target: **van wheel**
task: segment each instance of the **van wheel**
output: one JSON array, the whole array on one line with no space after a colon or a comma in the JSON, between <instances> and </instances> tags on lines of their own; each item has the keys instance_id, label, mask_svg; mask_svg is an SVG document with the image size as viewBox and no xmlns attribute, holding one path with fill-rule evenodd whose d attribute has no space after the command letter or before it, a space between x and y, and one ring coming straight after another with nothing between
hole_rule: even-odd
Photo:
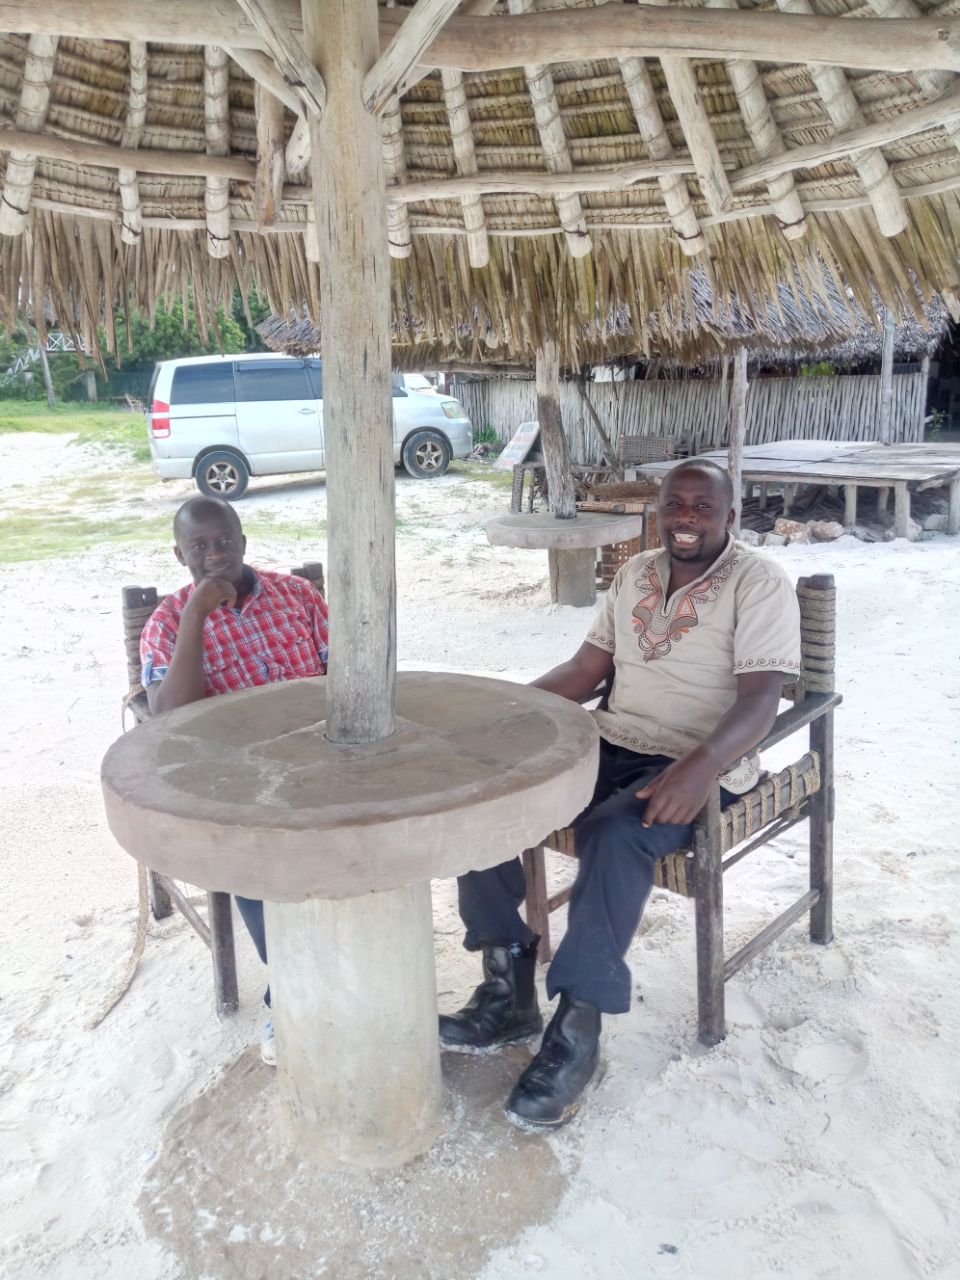
<instances>
[{"instance_id":1,"label":"van wheel","mask_svg":"<svg viewBox=\"0 0 960 1280\"><path fill-rule=\"evenodd\" d=\"M205 456L197 465L195 478L198 489L206 496L231 500L241 497L247 489L249 478L249 472L245 463L237 454L227 451L219 451Z\"/></svg>"},{"instance_id":2,"label":"van wheel","mask_svg":"<svg viewBox=\"0 0 960 1280\"><path fill-rule=\"evenodd\" d=\"M443 475L448 468L451 456L450 444L437 432L426 430L414 433L405 443L402 453L403 466L410 475L416 478L433 478Z\"/></svg>"}]
</instances>

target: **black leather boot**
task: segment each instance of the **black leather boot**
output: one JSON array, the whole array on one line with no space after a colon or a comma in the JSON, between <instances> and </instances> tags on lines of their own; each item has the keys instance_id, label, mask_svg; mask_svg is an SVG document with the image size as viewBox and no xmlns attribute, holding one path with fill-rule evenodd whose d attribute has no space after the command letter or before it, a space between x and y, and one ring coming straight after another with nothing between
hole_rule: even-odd
<instances>
[{"instance_id":1,"label":"black leather boot","mask_svg":"<svg viewBox=\"0 0 960 1280\"><path fill-rule=\"evenodd\" d=\"M535 983L536 941L525 947L485 946L482 950L484 980L476 989L465 1007L451 1015L441 1015L439 1019L441 1048L466 1053L483 1054L507 1045L526 1043L536 1037L544 1028L539 1008Z\"/></svg>"},{"instance_id":2,"label":"black leather boot","mask_svg":"<svg viewBox=\"0 0 960 1280\"><path fill-rule=\"evenodd\" d=\"M546 1030L539 1051L517 1082L506 1105L507 1117L520 1125L541 1128L559 1127L571 1120L580 1107L584 1091L596 1074L599 1066L600 1011L594 1006L562 993L557 1011Z\"/></svg>"}]
</instances>

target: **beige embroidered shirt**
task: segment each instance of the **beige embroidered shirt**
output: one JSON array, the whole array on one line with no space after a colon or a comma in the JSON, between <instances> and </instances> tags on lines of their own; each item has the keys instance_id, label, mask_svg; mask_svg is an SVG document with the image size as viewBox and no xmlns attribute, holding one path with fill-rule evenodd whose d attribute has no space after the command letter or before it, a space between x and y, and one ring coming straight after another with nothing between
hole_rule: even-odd
<instances>
[{"instance_id":1,"label":"beige embroidered shirt","mask_svg":"<svg viewBox=\"0 0 960 1280\"><path fill-rule=\"evenodd\" d=\"M737 675L772 669L788 677L798 673L800 664L800 618L794 586L780 565L729 537L723 553L701 577L667 597L671 561L667 549L640 553L618 571L586 639L614 655L615 673L607 710L594 712L602 738L640 753L682 757L705 740L735 700ZM727 789L740 795L755 785L760 770L757 755L733 763L720 780Z\"/></svg>"}]
</instances>

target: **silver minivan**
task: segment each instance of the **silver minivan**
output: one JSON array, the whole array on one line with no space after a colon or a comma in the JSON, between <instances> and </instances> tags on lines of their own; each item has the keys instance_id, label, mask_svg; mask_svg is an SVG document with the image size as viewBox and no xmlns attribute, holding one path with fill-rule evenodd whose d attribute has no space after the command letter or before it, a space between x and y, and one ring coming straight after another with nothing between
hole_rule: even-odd
<instances>
[{"instance_id":1,"label":"silver minivan","mask_svg":"<svg viewBox=\"0 0 960 1280\"><path fill-rule=\"evenodd\" d=\"M297 359L282 355L254 354L175 359L157 363L152 381L147 416L149 444L155 472L161 479L194 478L201 493L235 500L245 492L250 477L325 469L323 414L322 364L319 359ZM464 408L456 399L430 391L407 389L402 373L393 375L394 434L394 462L419 479L443 475L452 458L466 458L472 449L472 427Z\"/></svg>"}]
</instances>

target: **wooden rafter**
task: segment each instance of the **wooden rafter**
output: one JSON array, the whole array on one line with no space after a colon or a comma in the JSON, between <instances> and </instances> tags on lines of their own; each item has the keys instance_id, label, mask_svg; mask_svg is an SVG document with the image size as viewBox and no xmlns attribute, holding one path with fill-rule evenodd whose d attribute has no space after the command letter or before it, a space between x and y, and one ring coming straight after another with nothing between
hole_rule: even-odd
<instances>
[{"instance_id":1,"label":"wooden rafter","mask_svg":"<svg viewBox=\"0 0 960 1280\"><path fill-rule=\"evenodd\" d=\"M294 177L304 173L309 165L310 149L309 125L306 117L299 117L295 123L286 147L286 169L289 176Z\"/></svg>"},{"instance_id":2,"label":"wooden rafter","mask_svg":"<svg viewBox=\"0 0 960 1280\"><path fill-rule=\"evenodd\" d=\"M661 56L660 61L674 108L696 170L698 180L708 207L713 214L721 213L731 206L732 197L715 138L700 93L695 71L689 59L675 56ZM670 0L652 0L655 4L667 6Z\"/></svg>"},{"instance_id":3,"label":"wooden rafter","mask_svg":"<svg viewBox=\"0 0 960 1280\"><path fill-rule=\"evenodd\" d=\"M884 156L877 148L854 153L850 161L858 173L882 233L888 237L898 235L907 225L906 211L897 186ZM845 72L837 66L810 65L808 71L823 101L823 105L836 129L841 130L859 127L867 123ZM813 15L811 0L776 0L779 9L792 14Z\"/></svg>"},{"instance_id":4,"label":"wooden rafter","mask_svg":"<svg viewBox=\"0 0 960 1280\"><path fill-rule=\"evenodd\" d=\"M129 90L127 114L121 141L122 148L134 150L138 148L143 134L146 116L148 78L147 47L145 42L132 41L129 46ZM125 243L138 244L142 236L142 220L137 173L136 168L121 168L118 172L118 181L124 214L121 237Z\"/></svg>"},{"instance_id":5,"label":"wooden rafter","mask_svg":"<svg viewBox=\"0 0 960 1280\"><path fill-rule=\"evenodd\" d=\"M914 0L868 0L871 8L882 18L918 19L922 14ZM950 88L954 78L951 72L919 70L914 73L918 84L934 98ZM944 122L944 128L948 138L955 147L960 151L960 116Z\"/></svg>"},{"instance_id":6,"label":"wooden rafter","mask_svg":"<svg viewBox=\"0 0 960 1280\"><path fill-rule=\"evenodd\" d=\"M478 173L472 127L467 101L463 73L445 69L441 74L443 93L450 126L452 145L458 173L462 178L471 179ZM471 266L478 269L486 266L489 261L489 243L482 201L478 193L465 193L460 196L467 239L468 256Z\"/></svg>"},{"instance_id":7,"label":"wooden rafter","mask_svg":"<svg viewBox=\"0 0 960 1280\"><path fill-rule=\"evenodd\" d=\"M731 175L731 185L736 192L770 181L784 174L802 169L811 169L861 151L892 143L944 125L945 121L955 118L960 111L960 87L936 101L875 123L841 130L824 141L791 148L780 154L741 169Z\"/></svg>"},{"instance_id":8,"label":"wooden rafter","mask_svg":"<svg viewBox=\"0 0 960 1280\"><path fill-rule=\"evenodd\" d=\"M392 188L403 185L406 180L406 167L402 120L399 98L393 95L383 109L381 115L381 128L383 152L387 183L387 220L389 255L395 258L408 258L412 250L412 242L409 218L405 204L392 199Z\"/></svg>"},{"instance_id":9,"label":"wooden rafter","mask_svg":"<svg viewBox=\"0 0 960 1280\"><path fill-rule=\"evenodd\" d=\"M524 72L544 155L545 167L553 174L573 173L573 165L550 71L546 65L527 63L524 67ZM565 233L568 249L575 258L584 257L592 251L579 194L556 196L557 212ZM524 14L529 8L532 0L507 0L510 14Z\"/></svg>"},{"instance_id":10,"label":"wooden rafter","mask_svg":"<svg viewBox=\"0 0 960 1280\"><path fill-rule=\"evenodd\" d=\"M408 13L402 26L361 83L364 104L368 110L379 112L386 108L391 98L400 96L406 89L411 76L417 77L416 69L422 57L446 22L459 6L460 0L418 0Z\"/></svg>"},{"instance_id":11,"label":"wooden rafter","mask_svg":"<svg viewBox=\"0 0 960 1280\"><path fill-rule=\"evenodd\" d=\"M579 62L599 58L680 56L702 58L748 58L763 62L806 62L878 70L960 70L960 16L931 16L915 19L848 18L758 11L720 12L707 8L659 8L611 2L596 8L536 12L514 17L452 16L429 47L429 67L477 71L511 69L528 63ZM200 0L163 5L151 0L126 0L122 6L95 5L86 0L59 0L56 5L39 4L34 0L0 0L0 30L95 39L134 39L266 49L263 36L238 8L216 0ZM387 47L406 17L406 10L380 10L380 47ZM302 30L298 0L274 0L274 7L295 36Z\"/></svg>"},{"instance_id":12,"label":"wooden rafter","mask_svg":"<svg viewBox=\"0 0 960 1280\"><path fill-rule=\"evenodd\" d=\"M32 35L28 42L21 94L16 116L17 130L24 135L38 131L44 126L49 106L50 85L53 74L58 36ZM30 205L37 156L35 152L21 147L10 151L0 202L0 234L13 236L20 235L25 228Z\"/></svg>"},{"instance_id":13,"label":"wooden rafter","mask_svg":"<svg viewBox=\"0 0 960 1280\"><path fill-rule=\"evenodd\" d=\"M745 59L729 59L726 64L727 73L737 98L744 125L759 157L763 160L784 154L786 149L761 80L759 69L754 61ZM803 208L791 174L787 173L767 181L771 203L782 232L789 239L799 239L805 234L807 226ZM738 0L706 0L709 5L716 8L739 9Z\"/></svg>"},{"instance_id":14,"label":"wooden rafter","mask_svg":"<svg viewBox=\"0 0 960 1280\"><path fill-rule=\"evenodd\" d=\"M254 194L254 203L258 224L262 226L273 225L282 209L285 168L283 103L258 82L255 86L255 104L257 143L257 161Z\"/></svg>"},{"instance_id":15,"label":"wooden rafter","mask_svg":"<svg viewBox=\"0 0 960 1280\"><path fill-rule=\"evenodd\" d=\"M322 113L326 102L326 89L322 77L306 56L303 48L283 13L273 0L235 0L260 36L267 51L275 62L283 78L302 99L307 109Z\"/></svg>"},{"instance_id":16,"label":"wooden rafter","mask_svg":"<svg viewBox=\"0 0 960 1280\"><path fill-rule=\"evenodd\" d=\"M229 154L230 138L229 94L229 70L230 60L225 49L209 44L204 50L204 98L205 128L208 157L225 157ZM231 239L229 199L229 178L208 173L206 177L205 201L208 254L216 258L230 257Z\"/></svg>"},{"instance_id":17,"label":"wooden rafter","mask_svg":"<svg viewBox=\"0 0 960 1280\"><path fill-rule=\"evenodd\" d=\"M258 50L230 47L227 51L233 59L256 83L261 85L280 101L299 118L304 116L306 108L302 97L292 89L270 56Z\"/></svg>"},{"instance_id":18,"label":"wooden rafter","mask_svg":"<svg viewBox=\"0 0 960 1280\"><path fill-rule=\"evenodd\" d=\"M653 161L664 165L671 162L674 150L667 133L647 67L643 59L631 57L619 59L620 68L640 134ZM682 251L688 256L694 256L705 250L706 244L699 222L692 206L686 181L682 173L675 172L657 177L666 209Z\"/></svg>"}]
</instances>

